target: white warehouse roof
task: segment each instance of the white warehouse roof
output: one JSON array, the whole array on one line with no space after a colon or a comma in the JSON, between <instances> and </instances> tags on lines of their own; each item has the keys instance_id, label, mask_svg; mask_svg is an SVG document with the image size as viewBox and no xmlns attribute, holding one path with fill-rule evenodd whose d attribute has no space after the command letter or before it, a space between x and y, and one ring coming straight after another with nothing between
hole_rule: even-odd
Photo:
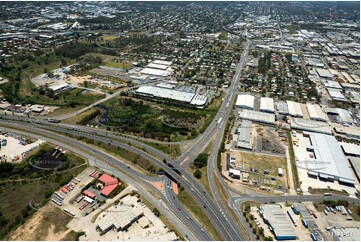
<instances>
[{"instance_id":1,"label":"white warehouse roof","mask_svg":"<svg viewBox=\"0 0 361 242\"><path fill-rule=\"evenodd\" d=\"M147 65L147 67L156 69L165 70L168 68L169 68L169 66L157 64L151 63Z\"/></svg>"},{"instance_id":2,"label":"white warehouse roof","mask_svg":"<svg viewBox=\"0 0 361 242\"><path fill-rule=\"evenodd\" d=\"M291 129L292 128L307 131L322 133L327 134L332 134L332 130L330 126L327 123L313 120L308 120L300 118L290 118Z\"/></svg>"},{"instance_id":3,"label":"white warehouse roof","mask_svg":"<svg viewBox=\"0 0 361 242\"><path fill-rule=\"evenodd\" d=\"M140 86L135 92L139 94L149 96L175 100L192 104L193 105L201 106L205 105L207 101L207 97L202 95L200 95L193 93L187 92L171 89L159 87L149 86Z\"/></svg>"},{"instance_id":4,"label":"white warehouse roof","mask_svg":"<svg viewBox=\"0 0 361 242\"><path fill-rule=\"evenodd\" d=\"M311 146L307 148L312 149L315 154L315 158L313 159L309 158L306 162L308 171L314 172L321 176L337 180L351 184L355 184L355 181L351 172L350 168L349 168L342 150L334 136L308 132L303 132L309 135Z\"/></svg>"},{"instance_id":5,"label":"white warehouse roof","mask_svg":"<svg viewBox=\"0 0 361 242\"><path fill-rule=\"evenodd\" d=\"M303 117L303 113L302 110L301 105L300 103L291 101L287 101L287 103L289 114L290 115L294 117Z\"/></svg>"},{"instance_id":6,"label":"white warehouse roof","mask_svg":"<svg viewBox=\"0 0 361 242\"><path fill-rule=\"evenodd\" d=\"M239 117L243 119L259 122L263 123L274 124L275 122L275 115L273 114L262 112L251 110L241 110L243 111L239 111Z\"/></svg>"},{"instance_id":7,"label":"white warehouse roof","mask_svg":"<svg viewBox=\"0 0 361 242\"><path fill-rule=\"evenodd\" d=\"M165 65L169 66L173 64L172 63L171 61L155 60L151 63L163 65Z\"/></svg>"},{"instance_id":8,"label":"white warehouse roof","mask_svg":"<svg viewBox=\"0 0 361 242\"><path fill-rule=\"evenodd\" d=\"M333 78L333 76L329 70L327 69L316 68L316 71L320 77L327 78Z\"/></svg>"},{"instance_id":9,"label":"white warehouse roof","mask_svg":"<svg viewBox=\"0 0 361 242\"><path fill-rule=\"evenodd\" d=\"M170 75L171 73L172 72L163 70L148 68L144 68L144 69L140 71L143 74L151 75L156 76L160 76L165 77Z\"/></svg>"},{"instance_id":10,"label":"white warehouse roof","mask_svg":"<svg viewBox=\"0 0 361 242\"><path fill-rule=\"evenodd\" d=\"M260 101L260 111L269 112L274 113L274 102L273 98L263 97L262 97Z\"/></svg>"},{"instance_id":11,"label":"white warehouse roof","mask_svg":"<svg viewBox=\"0 0 361 242\"><path fill-rule=\"evenodd\" d=\"M283 237L296 237L295 231L293 229L291 222L285 212L284 212L279 204L262 204L260 208L263 217L269 224L271 226L276 237L282 238Z\"/></svg>"},{"instance_id":12,"label":"white warehouse roof","mask_svg":"<svg viewBox=\"0 0 361 242\"><path fill-rule=\"evenodd\" d=\"M339 143L343 150L346 156L347 155L360 156L360 146L356 144L343 142L339 142Z\"/></svg>"},{"instance_id":13,"label":"white warehouse roof","mask_svg":"<svg viewBox=\"0 0 361 242\"><path fill-rule=\"evenodd\" d=\"M309 115L312 120L324 121L328 121L328 119L327 115L326 115L318 104L307 104L307 108Z\"/></svg>"},{"instance_id":14,"label":"white warehouse roof","mask_svg":"<svg viewBox=\"0 0 361 242\"><path fill-rule=\"evenodd\" d=\"M247 94L242 94L237 96L236 105L236 107L250 109L254 110L254 96Z\"/></svg>"}]
</instances>

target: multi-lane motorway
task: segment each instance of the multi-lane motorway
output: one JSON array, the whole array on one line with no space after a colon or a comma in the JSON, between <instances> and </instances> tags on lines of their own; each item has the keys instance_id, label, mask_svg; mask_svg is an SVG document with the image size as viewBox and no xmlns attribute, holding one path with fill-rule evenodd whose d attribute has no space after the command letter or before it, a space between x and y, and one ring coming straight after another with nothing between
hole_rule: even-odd
<instances>
[{"instance_id":1,"label":"multi-lane motorway","mask_svg":"<svg viewBox=\"0 0 361 242\"><path fill-rule=\"evenodd\" d=\"M215 204L212 198L203 188L192 175L188 174L182 166L159 151L142 143L125 137L121 137L110 134L105 134L105 138L101 133L84 128L81 129L68 127L63 127L67 125L45 125L46 121L38 120L33 124L23 123L18 123L23 129L28 130L38 129L39 133L43 129L43 133L47 130L74 135L75 136L85 137L99 141L112 144L140 155L162 168L185 188L190 195L194 197L198 204L208 216L215 227L223 239L228 240L244 240L244 237L237 226L225 212ZM188 149L183 157L193 156L188 159L187 166L201 152L203 151L204 147L197 144L209 142L209 138L217 131L218 127L226 123L226 118L223 117L226 111L231 109L229 103L234 101L235 95L232 94L236 89L242 67L247 54L249 43L247 43L247 47L244 51L240 63L237 68L235 78L234 76L230 91L225 98L219 111L216 116L216 120L224 119L222 122L213 122L203 134L199 138L195 145ZM159 158L167 160L168 163L173 163L174 169L173 169L158 160L144 151L134 147L133 145L137 146L149 152ZM14 120L20 120L23 118L11 116L13 120L7 125L14 124ZM179 209L179 203L174 198L173 205L177 205L177 209ZM120 139L128 144L116 141ZM174 197L171 193L170 198ZM189 222L194 220L187 219ZM178 174L179 171L182 175ZM33 127L37 125L39 127ZM178 172L175 172L175 168Z\"/></svg>"},{"instance_id":2,"label":"multi-lane motorway","mask_svg":"<svg viewBox=\"0 0 361 242\"><path fill-rule=\"evenodd\" d=\"M40 138L56 144L86 157L90 154L99 158L92 163L102 168L111 170L122 179L134 185L148 199L153 202L160 203L140 185L159 178L152 178L139 173L115 158L95 149L89 145L71 138L59 135L59 133L66 134L77 137L85 137L97 141L111 144L139 155L161 168L171 177L179 183L193 198L205 213L217 230L223 240L244 240L249 237L243 234L237 224L228 213L226 206L220 198L215 182L215 178L219 179L222 185L230 195L229 189L222 179L216 166L218 151L222 143L224 132L236 97L241 71L245 63L250 45L250 41L247 41L230 87L213 122L209 126L204 133L199 136L191 147L187 150L175 161L170 158L162 152L142 142L128 137L116 135L110 132L75 125L53 124L41 119L29 119L22 117L4 115L0 121L0 125L10 127L14 130L22 130L30 136L35 134ZM159 208L178 228L185 237L192 240L208 240L212 239L183 207L172 190L169 177L165 177L161 180L166 184L164 193L158 192L164 203ZM188 173L185 168L213 141L214 142L208 164L208 177L212 195L207 192L192 175ZM240 196L229 199L228 206L234 210L243 223L242 216L239 212L240 204L246 200L263 201L282 201L290 199L303 201L309 199L322 199L316 196L286 197L252 197ZM350 199L352 198L339 197L339 199ZM132 177L140 178L136 182ZM49 141L49 137L54 138Z\"/></svg>"}]
</instances>

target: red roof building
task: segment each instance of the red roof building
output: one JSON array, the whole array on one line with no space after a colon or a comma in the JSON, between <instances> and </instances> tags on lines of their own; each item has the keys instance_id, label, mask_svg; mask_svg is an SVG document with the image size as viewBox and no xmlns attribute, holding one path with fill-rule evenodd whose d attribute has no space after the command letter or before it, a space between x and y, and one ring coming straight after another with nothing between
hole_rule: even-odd
<instances>
[{"instance_id":1,"label":"red roof building","mask_svg":"<svg viewBox=\"0 0 361 242\"><path fill-rule=\"evenodd\" d=\"M118 184L118 180L115 178L106 174L103 174L98 180L102 182L106 186L117 184Z\"/></svg>"},{"instance_id":2,"label":"red roof building","mask_svg":"<svg viewBox=\"0 0 361 242\"><path fill-rule=\"evenodd\" d=\"M117 187L118 187L118 184L113 184L111 185L105 186L101 191L101 195L106 196L104 197L108 197L111 192Z\"/></svg>"},{"instance_id":3,"label":"red roof building","mask_svg":"<svg viewBox=\"0 0 361 242\"><path fill-rule=\"evenodd\" d=\"M93 199L97 196L96 195L89 191L88 190L84 190L83 193L85 195Z\"/></svg>"}]
</instances>

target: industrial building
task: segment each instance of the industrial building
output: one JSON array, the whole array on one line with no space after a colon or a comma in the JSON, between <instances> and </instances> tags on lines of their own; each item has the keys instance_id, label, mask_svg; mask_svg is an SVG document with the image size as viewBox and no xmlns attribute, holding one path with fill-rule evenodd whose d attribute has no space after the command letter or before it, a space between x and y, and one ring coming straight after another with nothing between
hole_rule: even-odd
<instances>
[{"instance_id":1,"label":"industrial building","mask_svg":"<svg viewBox=\"0 0 361 242\"><path fill-rule=\"evenodd\" d=\"M252 150L253 146L253 142L252 135L253 129L252 122L248 120L242 120L241 124L237 131L238 135L237 149L238 148L242 148Z\"/></svg>"},{"instance_id":2,"label":"industrial building","mask_svg":"<svg viewBox=\"0 0 361 242\"><path fill-rule=\"evenodd\" d=\"M332 79L333 77L332 73L327 69L316 68L316 71L319 76L319 77L323 78Z\"/></svg>"},{"instance_id":3,"label":"industrial building","mask_svg":"<svg viewBox=\"0 0 361 242\"><path fill-rule=\"evenodd\" d=\"M264 112L273 113L274 113L275 109L274 111L274 102L273 98L263 97L260 100L260 111Z\"/></svg>"},{"instance_id":4,"label":"industrial building","mask_svg":"<svg viewBox=\"0 0 361 242\"><path fill-rule=\"evenodd\" d=\"M328 93L332 100L341 101L345 101L346 99L344 95L343 94L341 89L331 88L327 88Z\"/></svg>"},{"instance_id":5,"label":"industrial building","mask_svg":"<svg viewBox=\"0 0 361 242\"><path fill-rule=\"evenodd\" d=\"M237 108L247 109L252 110L254 110L254 100L255 100L254 96L247 94L242 94L237 96L236 105Z\"/></svg>"},{"instance_id":6,"label":"industrial building","mask_svg":"<svg viewBox=\"0 0 361 242\"><path fill-rule=\"evenodd\" d=\"M279 101L278 103L277 101L277 109L279 114L282 115L289 115L288 107L287 103L283 101Z\"/></svg>"},{"instance_id":7,"label":"industrial building","mask_svg":"<svg viewBox=\"0 0 361 242\"><path fill-rule=\"evenodd\" d=\"M349 138L356 140L360 140L360 127L353 126L347 127L340 125L334 125L334 127L335 135L339 135L339 134L347 136Z\"/></svg>"},{"instance_id":8,"label":"industrial building","mask_svg":"<svg viewBox=\"0 0 361 242\"><path fill-rule=\"evenodd\" d=\"M287 105L289 114L290 116L295 117L303 118L303 114L301 106L301 104L296 102L291 101L287 101Z\"/></svg>"},{"instance_id":9,"label":"industrial building","mask_svg":"<svg viewBox=\"0 0 361 242\"><path fill-rule=\"evenodd\" d=\"M309 114L311 120L322 121L327 122L328 120L328 119L327 115L326 115L318 104L307 104L307 110Z\"/></svg>"},{"instance_id":10,"label":"industrial building","mask_svg":"<svg viewBox=\"0 0 361 242\"><path fill-rule=\"evenodd\" d=\"M117 205L108 209L98 217L97 224L97 228L100 230L101 234L105 234L107 232L112 229L116 231L123 231L130 227L131 225L144 215L143 210L139 208L135 207L121 205Z\"/></svg>"},{"instance_id":11,"label":"industrial building","mask_svg":"<svg viewBox=\"0 0 361 242\"><path fill-rule=\"evenodd\" d=\"M242 119L258 122L262 123L273 124L275 123L275 115L273 114L262 112L251 110L241 110L243 111L239 111L239 117Z\"/></svg>"},{"instance_id":12,"label":"industrial building","mask_svg":"<svg viewBox=\"0 0 361 242\"><path fill-rule=\"evenodd\" d=\"M342 124L345 125L351 125L353 124L353 120L351 115L350 114L346 109L336 108L327 108L325 109L326 113L331 114L338 115Z\"/></svg>"},{"instance_id":13,"label":"industrial building","mask_svg":"<svg viewBox=\"0 0 361 242\"><path fill-rule=\"evenodd\" d=\"M293 211L296 215L300 215L303 225L310 230L310 231L315 237L317 241L325 241L325 237L315 222L313 217L310 213L308 209L306 208L304 204L298 203L296 203L291 206Z\"/></svg>"},{"instance_id":14,"label":"industrial building","mask_svg":"<svg viewBox=\"0 0 361 242\"><path fill-rule=\"evenodd\" d=\"M351 165L351 167L353 170L359 182L360 182L360 157L349 157L347 158Z\"/></svg>"},{"instance_id":15,"label":"industrial building","mask_svg":"<svg viewBox=\"0 0 361 242\"><path fill-rule=\"evenodd\" d=\"M335 241L360 241L360 228L358 227L349 227L351 228L345 227L341 227L337 228L333 227L335 228L331 228L330 232L332 235Z\"/></svg>"},{"instance_id":16,"label":"industrial building","mask_svg":"<svg viewBox=\"0 0 361 242\"><path fill-rule=\"evenodd\" d=\"M291 128L300 130L305 131L316 132L324 134L332 134L332 128L327 123L318 121L302 119L303 118L291 118L289 119L291 127Z\"/></svg>"},{"instance_id":17,"label":"industrial building","mask_svg":"<svg viewBox=\"0 0 361 242\"><path fill-rule=\"evenodd\" d=\"M200 107L202 107L206 104L208 99L206 96L200 95L194 93L181 91L167 88L150 86L142 86L135 90L136 94L149 97L155 97L170 100L174 100L186 103Z\"/></svg>"},{"instance_id":18,"label":"industrial building","mask_svg":"<svg viewBox=\"0 0 361 242\"><path fill-rule=\"evenodd\" d=\"M140 71L141 74L149 75L153 76L166 77L172 74L171 73L171 72L167 70L162 70L150 68L145 68Z\"/></svg>"},{"instance_id":19,"label":"industrial building","mask_svg":"<svg viewBox=\"0 0 361 242\"><path fill-rule=\"evenodd\" d=\"M308 171L308 175L318 177L324 180L332 181L336 180L343 184L354 185L355 181L346 161L344 154L335 137L330 135L326 135L318 133L304 132L304 136L308 136L310 142L310 146L305 149L314 154L314 158L306 158L307 169Z\"/></svg>"},{"instance_id":20,"label":"industrial building","mask_svg":"<svg viewBox=\"0 0 361 242\"><path fill-rule=\"evenodd\" d=\"M360 157L360 146L356 144L352 143L340 142L339 143L345 155L350 156Z\"/></svg>"},{"instance_id":21,"label":"industrial building","mask_svg":"<svg viewBox=\"0 0 361 242\"><path fill-rule=\"evenodd\" d=\"M276 204L262 204L260 207L260 212L265 222L265 223L269 225L270 229L274 234L276 239L279 240L296 240L296 235L288 216L285 214L280 205Z\"/></svg>"}]
</instances>

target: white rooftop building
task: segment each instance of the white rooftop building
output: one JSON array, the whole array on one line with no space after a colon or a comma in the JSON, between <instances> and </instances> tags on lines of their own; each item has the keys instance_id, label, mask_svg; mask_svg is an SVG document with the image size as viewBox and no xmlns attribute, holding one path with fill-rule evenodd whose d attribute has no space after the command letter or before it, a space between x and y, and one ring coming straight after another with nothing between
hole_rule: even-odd
<instances>
[{"instance_id":1,"label":"white rooftop building","mask_svg":"<svg viewBox=\"0 0 361 242\"><path fill-rule=\"evenodd\" d=\"M302 107L301 109L301 104L297 102L291 101L287 101L287 105L289 114L290 115L293 117L298 117L302 118L303 116Z\"/></svg>"},{"instance_id":2,"label":"white rooftop building","mask_svg":"<svg viewBox=\"0 0 361 242\"><path fill-rule=\"evenodd\" d=\"M254 110L254 96L247 94L241 94L237 96L236 105L236 107L244 109L247 109Z\"/></svg>"},{"instance_id":3,"label":"white rooftop building","mask_svg":"<svg viewBox=\"0 0 361 242\"><path fill-rule=\"evenodd\" d=\"M171 72L166 70L162 70L150 68L145 68L141 70L140 73L148 75L158 76L162 77L166 77L172 74L171 73Z\"/></svg>"},{"instance_id":4,"label":"white rooftop building","mask_svg":"<svg viewBox=\"0 0 361 242\"><path fill-rule=\"evenodd\" d=\"M262 123L273 124L275 123L275 115L273 114L262 112L251 110L241 110L243 111L239 111L239 117L242 119L249 120Z\"/></svg>"},{"instance_id":5,"label":"white rooftop building","mask_svg":"<svg viewBox=\"0 0 361 242\"><path fill-rule=\"evenodd\" d=\"M300 118L289 118L290 122L291 128L297 129L305 131L315 132L327 134L332 134L332 129L329 125L328 123L313 120L309 120Z\"/></svg>"},{"instance_id":6,"label":"white rooftop building","mask_svg":"<svg viewBox=\"0 0 361 242\"><path fill-rule=\"evenodd\" d=\"M334 78L333 77L332 73L327 69L316 68L316 71L320 77L330 79Z\"/></svg>"},{"instance_id":7,"label":"white rooftop building","mask_svg":"<svg viewBox=\"0 0 361 242\"><path fill-rule=\"evenodd\" d=\"M200 106L204 106L206 103L208 98L206 96L200 95L194 93L181 91L173 89L159 87L149 86L142 86L135 90L135 93L140 95L152 97L156 97L166 99L174 100L191 104L192 105Z\"/></svg>"},{"instance_id":8,"label":"white rooftop building","mask_svg":"<svg viewBox=\"0 0 361 242\"><path fill-rule=\"evenodd\" d=\"M328 119L327 115L326 115L318 104L307 104L307 108L310 118L310 119L318 121L322 121L327 122L328 120Z\"/></svg>"},{"instance_id":9,"label":"white rooftop building","mask_svg":"<svg viewBox=\"0 0 361 242\"><path fill-rule=\"evenodd\" d=\"M265 112L274 113L275 109L274 111L274 102L273 98L263 97L262 97L260 101L260 111Z\"/></svg>"},{"instance_id":10,"label":"white rooftop building","mask_svg":"<svg viewBox=\"0 0 361 242\"><path fill-rule=\"evenodd\" d=\"M331 181L336 180L343 183L354 185L355 181L352 174L342 150L334 136L308 132L304 132L304 134L309 135L310 145L306 150L314 152L314 158L307 158L305 162L307 165L308 174L312 176L317 176L323 179L329 180Z\"/></svg>"},{"instance_id":11,"label":"white rooftop building","mask_svg":"<svg viewBox=\"0 0 361 242\"><path fill-rule=\"evenodd\" d=\"M112 229L116 230L117 231L122 231L128 228L133 223L143 216L144 214L142 209L133 207L120 205L116 205L106 210L102 215L98 217L97 222L97 226L100 230L103 235L105 233Z\"/></svg>"}]
</instances>

